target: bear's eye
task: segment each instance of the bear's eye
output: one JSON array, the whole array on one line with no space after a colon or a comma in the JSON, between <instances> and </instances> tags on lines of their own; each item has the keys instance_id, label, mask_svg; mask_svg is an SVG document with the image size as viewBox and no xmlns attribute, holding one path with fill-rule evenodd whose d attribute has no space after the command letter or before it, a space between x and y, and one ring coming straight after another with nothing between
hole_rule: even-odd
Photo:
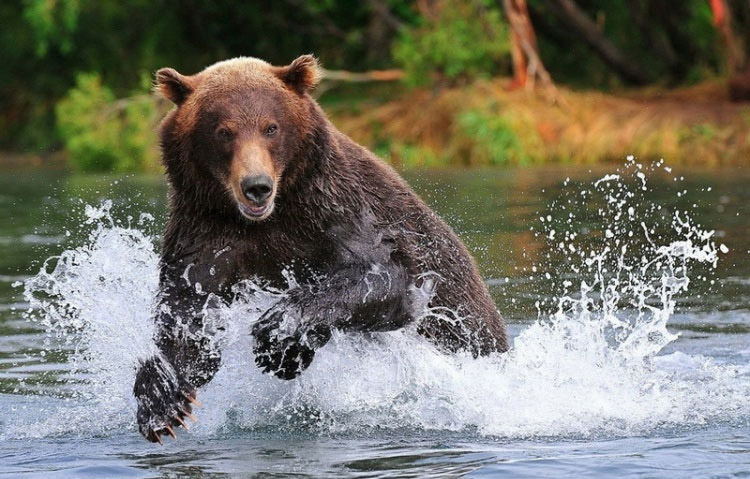
<instances>
[{"instance_id":1,"label":"bear's eye","mask_svg":"<svg viewBox=\"0 0 750 479\"><path fill-rule=\"evenodd\" d=\"M265 135L269 137L275 135L278 130L278 125L274 124L272 124L267 127L265 131Z\"/></svg>"},{"instance_id":2,"label":"bear's eye","mask_svg":"<svg viewBox=\"0 0 750 479\"><path fill-rule=\"evenodd\" d=\"M225 128L221 128L217 130L217 137L221 140L227 142L233 140L234 136L233 134L229 129Z\"/></svg>"}]
</instances>

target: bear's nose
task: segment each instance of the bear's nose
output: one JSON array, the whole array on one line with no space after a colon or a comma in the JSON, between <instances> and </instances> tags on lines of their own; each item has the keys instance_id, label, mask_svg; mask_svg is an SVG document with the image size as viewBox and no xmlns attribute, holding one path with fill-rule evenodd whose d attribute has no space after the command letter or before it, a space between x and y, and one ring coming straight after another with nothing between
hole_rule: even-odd
<instances>
[{"instance_id":1,"label":"bear's nose","mask_svg":"<svg viewBox=\"0 0 750 479\"><path fill-rule=\"evenodd\" d=\"M241 183L242 192L247 199L259 205L269 198L273 188L273 182L269 175L255 175L243 179Z\"/></svg>"}]
</instances>

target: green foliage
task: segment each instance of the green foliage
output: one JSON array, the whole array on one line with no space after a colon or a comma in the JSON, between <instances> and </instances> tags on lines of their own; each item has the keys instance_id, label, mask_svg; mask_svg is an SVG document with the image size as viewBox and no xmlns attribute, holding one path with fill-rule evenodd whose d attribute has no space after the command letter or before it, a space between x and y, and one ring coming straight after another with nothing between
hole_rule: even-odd
<instances>
[{"instance_id":1,"label":"green foliage","mask_svg":"<svg viewBox=\"0 0 750 479\"><path fill-rule=\"evenodd\" d=\"M139 171L148 169L156 153L154 148L155 138L154 127L156 116L155 100L145 94L141 94L117 101L111 90L102 84L100 76L95 73L78 74L75 87L57 104L56 111L58 129L68 152L71 165L78 171Z\"/></svg>"},{"instance_id":2,"label":"green foliage","mask_svg":"<svg viewBox=\"0 0 750 479\"><path fill-rule=\"evenodd\" d=\"M446 166L450 163L448 157L444 155L438 155L431 149L417 143L401 141L386 137L382 137L378 140L375 140L371 146L372 151L378 156L386 160L397 167L406 169L413 168ZM376 132L375 137L380 136Z\"/></svg>"},{"instance_id":3,"label":"green foliage","mask_svg":"<svg viewBox=\"0 0 750 479\"><path fill-rule=\"evenodd\" d=\"M60 50L64 53L69 53L73 46L72 36L76 29L80 7L79 0L23 0L24 7L23 16L33 29L36 40L36 52L41 58L46 54L51 44L59 45Z\"/></svg>"},{"instance_id":4,"label":"green foliage","mask_svg":"<svg viewBox=\"0 0 750 479\"><path fill-rule=\"evenodd\" d=\"M458 135L468 140L470 152L468 152L472 163L487 165L495 165L513 163L527 164L530 160L519 137L508 120L500 114L491 112L484 109L468 109L459 114L457 121Z\"/></svg>"},{"instance_id":5,"label":"green foliage","mask_svg":"<svg viewBox=\"0 0 750 479\"><path fill-rule=\"evenodd\" d=\"M393 58L406 72L406 82L413 86L429 84L433 82L437 73L437 79L451 83L493 74L509 54L508 28L499 9L495 7L495 2L480 0L446 0L442 4L437 17L434 21L424 20L415 28L405 30L396 41L393 48Z\"/></svg>"},{"instance_id":6,"label":"green foliage","mask_svg":"<svg viewBox=\"0 0 750 479\"><path fill-rule=\"evenodd\" d=\"M180 0L96 0L17 0L0 2L0 58L4 59L0 73L0 150L14 149L37 152L59 148L61 140L55 127L55 106L75 84L78 72L96 72L116 97L128 96L139 84L140 71L152 73L162 67L169 66L186 73L194 73L217 61L241 55L259 57L276 64L284 64L304 53L315 53L326 67L336 69L363 70L390 66L389 48L395 30L391 29L377 35L370 34L371 10L368 2L325 0L267 2L247 1L209 2L184 2ZM410 23L416 15L408 1L388 0L394 21Z\"/></svg>"},{"instance_id":7,"label":"green foliage","mask_svg":"<svg viewBox=\"0 0 750 479\"><path fill-rule=\"evenodd\" d=\"M389 154L390 161L395 164L403 168L433 167L438 166L443 166L447 163L445 158L435 154L431 149L418 145L400 142L392 142Z\"/></svg>"},{"instance_id":8,"label":"green foliage","mask_svg":"<svg viewBox=\"0 0 750 479\"><path fill-rule=\"evenodd\" d=\"M693 132L697 135L707 140L713 140L717 136L717 132L716 127L710 124L706 123L700 123L693 126Z\"/></svg>"},{"instance_id":9,"label":"green foliage","mask_svg":"<svg viewBox=\"0 0 750 479\"><path fill-rule=\"evenodd\" d=\"M0 58L0 150L45 151L67 148L79 169L137 169L149 164L143 156L155 140L151 117L154 106L144 94L141 71L148 77L160 67L171 66L184 73L193 73L216 61L240 55L257 56L280 65L303 53L316 53L326 68L356 71L401 67L409 85L463 85L482 77L509 73L509 32L498 0L387 0L352 2L347 0L186 2L179 0L18 0L0 2ZM721 72L722 49L706 0L574 0L584 13L593 20L609 41L652 76L654 83L684 84L699 81ZM584 87L610 88L622 86L622 81L555 12L547 0L527 0L543 60L556 83ZM500 119L489 110L479 113L464 112L461 120L452 123L461 140L479 146L475 154L498 161L525 161L514 152L513 130L525 148L533 144L515 117ZM379 85L377 97L356 96L362 85L323 84L323 100L337 108L366 112L372 105L398 96L403 84ZM387 151L404 164L447 161L443 152L430 159L430 150L416 151L415 143L399 144L386 137ZM671 61L655 46L654 38L674 53ZM743 0L731 0L730 7L737 21ZM79 72L96 72L96 76L79 76ZM436 13L422 17L423 8ZM637 21L640 8L646 21Z\"/></svg>"}]
</instances>

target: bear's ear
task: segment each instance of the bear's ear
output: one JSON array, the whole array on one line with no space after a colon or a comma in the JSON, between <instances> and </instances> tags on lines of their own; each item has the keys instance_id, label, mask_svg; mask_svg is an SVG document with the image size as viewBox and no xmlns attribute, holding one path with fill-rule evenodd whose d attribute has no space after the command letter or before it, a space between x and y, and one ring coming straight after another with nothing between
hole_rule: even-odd
<instances>
[{"instance_id":1,"label":"bear's ear","mask_svg":"<svg viewBox=\"0 0 750 479\"><path fill-rule=\"evenodd\" d=\"M156 89L165 97L177 105L182 104L185 100L193 91L194 87L192 78L181 74L171 68L162 68L156 72Z\"/></svg>"},{"instance_id":2,"label":"bear's ear","mask_svg":"<svg viewBox=\"0 0 750 479\"><path fill-rule=\"evenodd\" d=\"M282 67L275 67L275 74L289 87L299 94L303 94L309 91L316 86L319 81L321 76L321 72L319 64L316 58L311 55L303 55L294 60L290 65Z\"/></svg>"}]
</instances>

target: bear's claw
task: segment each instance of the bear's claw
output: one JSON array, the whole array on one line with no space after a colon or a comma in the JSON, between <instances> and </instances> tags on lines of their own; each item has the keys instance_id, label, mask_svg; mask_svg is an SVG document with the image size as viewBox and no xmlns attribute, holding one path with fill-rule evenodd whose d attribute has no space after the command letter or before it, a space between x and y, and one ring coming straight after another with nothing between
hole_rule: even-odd
<instances>
[{"instance_id":1,"label":"bear's claw","mask_svg":"<svg viewBox=\"0 0 750 479\"><path fill-rule=\"evenodd\" d=\"M147 432L144 434L145 438L151 442L157 442L163 445L161 438L162 435L168 435L177 440L177 437L173 427L182 426L185 430L189 430L188 425L182 420L186 417L196 423L197 419L191 412L190 406L179 406L175 409L179 410L174 416L170 417L170 421L168 422L162 419L163 427L159 428L149 427Z\"/></svg>"},{"instance_id":2,"label":"bear's claw","mask_svg":"<svg viewBox=\"0 0 750 479\"><path fill-rule=\"evenodd\" d=\"M137 417L140 432L148 441L162 443L161 435L169 435L176 439L173 427L181 426L188 430L183 418L187 417L196 422L196 418L192 413L191 403L199 406L200 402L196 399L194 389L184 381L179 379L173 368L162 357L152 357L143 363L136 376L134 392L138 405Z\"/></svg>"},{"instance_id":3,"label":"bear's claw","mask_svg":"<svg viewBox=\"0 0 750 479\"><path fill-rule=\"evenodd\" d=\"M173 439L177 440L177 437L174 431L171 426L167 425L166 427L165 425L165 429Z\"/></svg>"},{"instance_id":4,"label":"bear's claw","mask_svg":"<svg viewBox=\"0 0 750 479\"><path fill-rule=\"evenodd\" d=\"M196 398L195 393L189 394L184 393L186 392L182 392L183 396L191 403L195 405L197 407L201 407L204 405Z\"/></svg>"}]
</instances>

